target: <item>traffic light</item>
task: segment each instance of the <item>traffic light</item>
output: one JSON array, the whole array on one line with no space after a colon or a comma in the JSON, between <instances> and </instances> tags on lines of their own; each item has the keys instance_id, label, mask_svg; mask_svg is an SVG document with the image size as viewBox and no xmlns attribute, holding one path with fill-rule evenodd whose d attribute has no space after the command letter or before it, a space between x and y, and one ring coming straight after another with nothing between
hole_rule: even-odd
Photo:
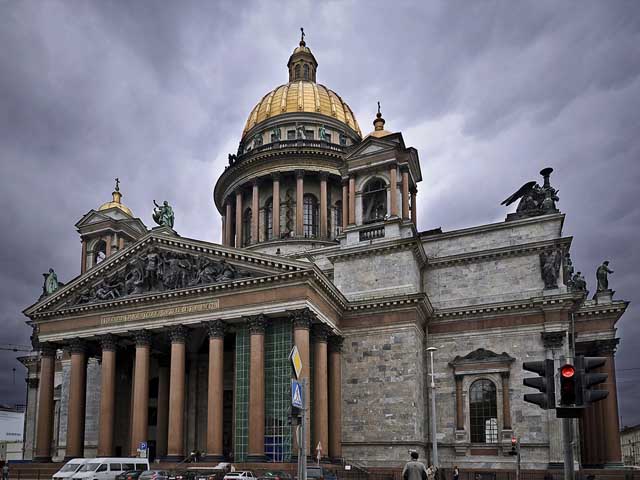
<instances>
[{"instance_id":1,"label":"traffic light","mask_svg":"<svg viewBox=\"0 0 640 480\"><path fill-rule=\"evenodd\" d=\"M555 391L554 368L554 364L553 360L542 360L544 361L523 362L523 370L537 373L540 377L532 377L523 379L523 384L538 390L543 393L529 394L524 394L524 401L535 404L546 410L555 408Z\"/></svg>"},{"instance_id":2,"label":"traffic light","mask_svg":"<svg viewBox=\"0 0 640 480\"><path fill-rule=\"evenodd\" d=\"M582 406L585 407L592 403L602 400L608 396L608 391L604 390L593 390L590 388L594 385L600 384L606 381L609 376L605 373L596 373L590 372L594 369L603 366L606 361L606 357L591 357L577 356L575 360L578 380L577 391L577 403Z\"/></svg>"},{"instance_id":3,"label":"traffic light","mask_svg":"<svg viewBox=\"0 0 640 480\"><path fill-rule=\"evenodd\" d=\"M576 371L573 365L567 364L559 368L560 376L560 405L565 406L575 406L577 397L576 392L577 388L576 381Z\"/></svg>"},{"instance_id":4,"label":"traffic light","mask_svg":"<svg viewBox=\"0 0 640 480\"><path fill-rule=\"evenodd\" d=\"M511 440L511 449L509 453L509 455L515 456L516 454L517 456L517 439L516 437L512 437Z\"/></svg>"}]
</instances>

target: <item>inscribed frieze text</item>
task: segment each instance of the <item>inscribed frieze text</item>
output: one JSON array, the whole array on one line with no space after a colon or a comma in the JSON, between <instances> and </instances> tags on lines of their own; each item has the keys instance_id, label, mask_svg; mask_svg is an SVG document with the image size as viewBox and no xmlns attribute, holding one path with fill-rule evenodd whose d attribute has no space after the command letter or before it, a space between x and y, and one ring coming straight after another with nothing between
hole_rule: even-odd
<instances>
[{"instance_id":1,"label":"inscribed frieze text","mask_svg":"<svg viewBox=\"0 0 640 480\"><path fill-rule=\"evenodd\" d=\"M136 321L172 317L177 315L197 313L219 309L219 302L217 299L210 302L200 304L192 305L179 306L162 309L118 315L107 316L101 317L101 325L108 325L121 324Z\"/></svg>"}]
</instances>

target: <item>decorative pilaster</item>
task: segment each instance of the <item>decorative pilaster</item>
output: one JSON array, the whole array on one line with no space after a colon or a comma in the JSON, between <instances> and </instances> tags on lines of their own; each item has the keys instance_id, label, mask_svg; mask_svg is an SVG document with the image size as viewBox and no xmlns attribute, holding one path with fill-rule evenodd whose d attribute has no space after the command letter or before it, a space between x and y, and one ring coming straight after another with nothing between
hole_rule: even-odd
<instances>
[{"instance_id":1,"label":"decorative pilaster","mask_svg":"<svg viewBox=\"0 0 640 480\"><path fill-rule=\"evenodd\" d=\"M171 359L169 389L169 428L167 460L176 461L182 461L185 455L184 446L184 430L185 382L186 352L186 343L188 335L188 329L182 325L174 326L170 331L169 335L171 342Z\"/></svg>"},{"instance_id":2,"label":"decorative pilaster","mask_svg":"<svg viewBox=\"0 0 640 480\"><path fill-rule=\"evenodd\" d=\"M347 228L348 224L349 214L349 183L347 180L343 180L342 183L342 226L341 224L343 230Z\"/></svg>"},{"instance_id":3,"label":"decorative pilaster","mask_svg":"<svg viewBox=\"0 0 640 480\"><path fill-rule=\"evenodd\" d=\"M318 324L313 327L314 357L314 398L313 403L314 409L313 413L314 431L313 450L319 443L324 451L324 456L327 457L329 443L328 404L328 370L327 341L330 329L323 324Z\"/></svg>"},{"instance_id":4,"label":"decorative pilaster","mask_svg":"<svg viewBox=\"0 0 640 480\"><path fill-rule=\"evenodd\" d=\"M134 333L136 346L135 351L134 374L133 397L132 418L130 452L130 456L137 456L137 450L141 442L148 440L148 414L149 392L149 374L150 348L152 337L150 333L146 330L139 330Z\"/></svg>"},{"instance_id":5,"label":"decorative pilaster","mask_svg":"<svg viewBox=\"0 0 640 480\"><path fill-rule=\"evenodd\" d=\"M410 216L409 207L409 172L408 167L405 166L401 168L402 190L401 189L402 201L402 220L409 220Z\"/></svg>"},{"instance_id":6,"label":"decorative pilaster","mask_svg":"<svg viewBox=\"0 0 640 480\"><path fill-rule=\"evenodd\" d=\"M301 237L304 235L304 221L303 212L304 190L304 170L295 170L296 180L296 231L296 236Z\"/></svg>"},{"instance_id":7,"label":"decorative pilaster","mask_svg":"<svg viewBox=\"0 0 640 480\"><path fill-rule=\"evenodd\" d=\"M510 403L510 376L508 371L506 372L501 372L502 386L503 412L503 430L511 430L512 428L511 424Z\"/></svg>"},{"instance_id":8,"label":"decorative pilaster","mask_svg":"<svg viewBox=\"0 0 640 480\"><path fill-rule=\"evenodd\" d=\"M342 418L341 403L341 384L342 386L341 374L343 337L333 335L328 338L329 361L328 370L329 379L328 377L329 399L328 403L329 409L329 442L327 455L335 461L342 459L341 439L342 427L341 416Z\"/></svg>"},{"instance_id":9,"label":"decorative pilaster","mask_svg":"<svg viewBox=\"0 0 640 480\"><path fill-rule=\"evenodd\" d=\"M348 225L355 225L356 221L355 214L355 177L350 175L349 180L348 203L349 207L348 216Z\"/></svg>"},{"instance_id":10,"label":"decorative pilaster","mask_svg":"<svg viewBox=\"0 0 640 480\"><path fill-rule=\"evenodd\" d=\"M398 217L397 180L397 169L396 165L391 165L389 170L390 182L390 217Z\"/></svg>"},{"instance_id":11,"label":"decorative pilaster","mask_svg":"<svg viewBox=\"0 0 640 480\"><path fill-rule=\"evenodd\" d=\"M51 448L53 429L54 412L53 411L54 404L53 400L54 386L55 362L56 349L53 345L44 342L40 346L40 371L37 414L37 419L36 448L34 462L51 462Z\"/></svg>"},{"instance_id":12,"label":"decorative pilaster","mask_svg":"<svg viewBox=\"0 0 640 480\"><path fill-rule=\"evenodd\" d=\"M86 403L86 358L87 344L81 339L75 338L70 341L68 347L71 358L71 369L69 391L69 397L67 421L67 434L65 455L65 459L75 458L84 456L84 430Z\"/></svg>"},{"instance_id":13,"label":"decorative pilaster","mask_svg":"<svg viewBox=\"0 0 640 480\"><path fill-rule=\"evenodd\" d=\"M596 353L597 356L602 356L607 358L605 365L601 367L601 371L607 374L608 378L605 384L600 387L610 392L605 399L597 403L602 403L602 411L604 430L601 434L604 442L605 465L609 467L622 466L622 455L620 441L619 428L618 404L617 399L615 363L615 353L620 340L616 338L601 340L595 341Z\"/></svg>"},{"instance_id":14,"label":"decorative pilaster","mask_svg":"<svg viewBox=\"0 0 640 480\"><path fill-rule=\"evenodd\" d=\"M98 448L98 457L108 457L113 456L115 409L116 366L116 361L117 339L114 335L108 334L100 337L100 343L102 352L101 371L101 394L99 415Z\"/></svg>"},{"instance_id":15,"label":"decorative pilaster","mask_svg":"<svg viewBox=\"0 0 640 480\"><path fill-rule=\"evenodd\" d=\"M411 219L413 224L417 227L417 206L416 202L417 194L417 188L413 187L411 189L410 187L411 205Z\"/></svg>"},{"instance_id":16,"label":"decorative pilaster","mask_svg":"<svg viewBox=\"0 0 640 480\"><path fill-rule=\"evenodd\" d=\"M264 339L267 320L265 316L261 314L248 318L250 337L250 364L249 373L250 377L249 392L249 431L248 454L248 461L263 461L265 457L264 452L265 412L264 357Z\"/></svg>"},{"instance_id":17,"label":"decorative pilaster","mask_svg":"<svg viewBox=\"0 0 640 480\"><path fill-rule=\"evenodd\" d=\"M223 400L224 386L223 382L224 342L226 323L220 320L215 320L206 323L209 337L208 391L207 433L206 442L206 462L223 461Z\"/></svg>"}]
</instances>

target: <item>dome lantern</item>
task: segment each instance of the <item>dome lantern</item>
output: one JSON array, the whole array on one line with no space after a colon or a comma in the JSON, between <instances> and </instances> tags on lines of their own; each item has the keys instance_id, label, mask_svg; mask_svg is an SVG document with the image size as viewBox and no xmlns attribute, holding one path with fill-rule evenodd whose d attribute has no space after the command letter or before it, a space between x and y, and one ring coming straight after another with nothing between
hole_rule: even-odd
<instances>
[{"instance_id":1,"label":"dome lantern","mask_svg":"<svg viewBox=\"0 0 640 480\"><path fill-rule=\"evenodd\" d=\"M294 50L288 61L287 65L289 72L289 82L302 81L307 81L316 82L316 72L318 64L310 49L306 46L304 29L301 27L301 39L298 46Z\"/></svg>"}]
</instances>

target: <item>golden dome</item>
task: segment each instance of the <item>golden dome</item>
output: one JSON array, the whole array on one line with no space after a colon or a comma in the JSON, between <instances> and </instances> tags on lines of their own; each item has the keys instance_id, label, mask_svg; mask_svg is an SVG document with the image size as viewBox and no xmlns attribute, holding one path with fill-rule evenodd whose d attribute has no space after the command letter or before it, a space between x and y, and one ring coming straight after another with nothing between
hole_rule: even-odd
<instances>
[{"instance_id":1,"label":"golden dome","mask_svg":"<svg viewBox=\"0 0 640 480\"><path fill-rule=\"evenodd\" d=\"M121 201L122 195L119 190L119 179L116 179L116 185L115 189L112 193L112 201L102 204L98 209L98 211L102 211L107 210L113 208L118 208L123 212L133 218L133 212L125 205Z\"/></svg>"},{"instance_id":2,"label":"golden dome","mask_svg":"<svg viewBox=\"0 0 640 480\"><path fill-rule=\"evenodd\" d=\"M265 95L259 103L254 107L249 116L243 131L243 136L256 125L268 119L287 113L301 112L316 113L335 119L343 123L361 135L359 126L351 109L341 98L338 94L322 85L314 82L301 80L288 83L280 86Z\"/></svg>"}]
</instances>

